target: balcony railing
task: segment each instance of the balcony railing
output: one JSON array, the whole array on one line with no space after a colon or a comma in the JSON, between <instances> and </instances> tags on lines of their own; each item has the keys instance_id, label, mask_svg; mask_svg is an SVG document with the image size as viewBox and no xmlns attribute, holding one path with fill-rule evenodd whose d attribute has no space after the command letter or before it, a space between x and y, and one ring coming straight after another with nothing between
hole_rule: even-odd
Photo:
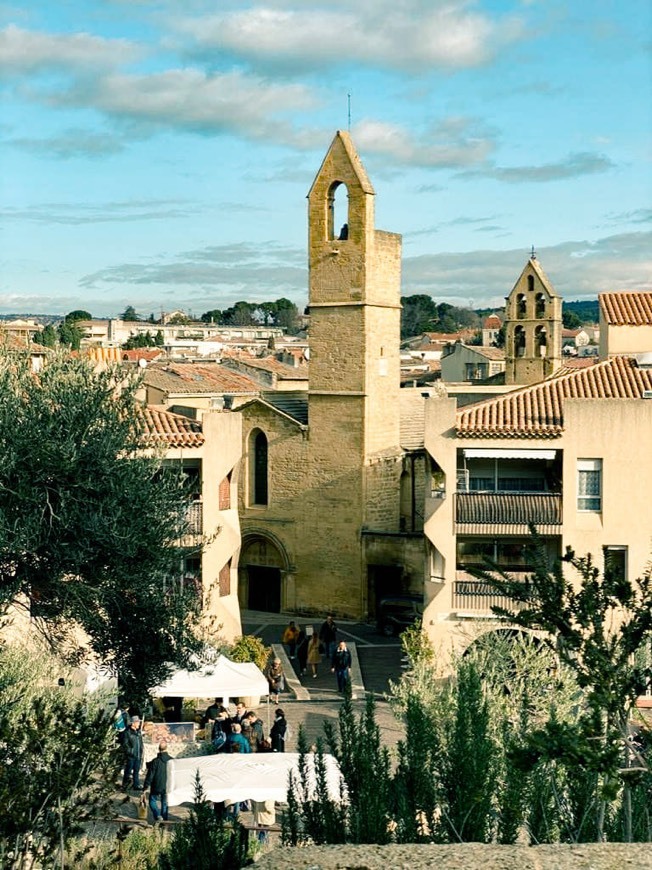
<instances>
[{"instance_id":1,"label":"balcony railing","mask_svg":"<svg viewBox=\"0 0 652 870\"><path fill-rule=\"evenodd\" d=\"M202 535L203 531L203 520L202 501L194 501L188 505L186 512L187 530L186 534L195 536Z\"/></svg>"},{"instance_id":2,"label":"balcony railing","mask_svg":"<svg viewBox=\"0 0 652 870\"><path fill-rule=\"evenodd\" d=\"M562 523L562 496L558 493L483 492L479 493L458 492L455 496L455 520L457 525L465 527L464 531L469 531L476 527L485 527L482 531L486 532L486 526L500 526L514 531L519 527L526 531L529 524L534 524L541 531L557 529Z\"/></svg>"},{"instance_id":3,"label":"balcony railing","mask_svg":"<svg viewBox=\"0 0 652 870\"><path fill-rule=\"evenodd\" d=\"M491 615L493 607L501 607L508 610L517 611L523 608L523 604L515 601L501 594L487 582L474 579L459 579L454 582L452 610L482 615ZM509 576L514 578L514 574Z\"/></svg>"}]
</instances>

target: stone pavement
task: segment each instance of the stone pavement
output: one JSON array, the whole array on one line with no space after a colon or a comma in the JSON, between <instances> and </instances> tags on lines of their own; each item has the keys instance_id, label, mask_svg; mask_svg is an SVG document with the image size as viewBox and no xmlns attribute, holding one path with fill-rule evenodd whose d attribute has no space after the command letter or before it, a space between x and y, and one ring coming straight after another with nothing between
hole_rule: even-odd
<instances>
[{"instance_id":1,"label":"stone pavement","mask_svg":"<svg viewBox=\"0 0 652 870\"><path fill-rule=\"evenodd\" d=\"M287 615L243 610L242 617L243 633L259 635L267 645L273 646L276 654L281 658L290 689L282 695L279 702L294 733L287 746L288 751L295 751L299 725L303 726L307 739L311 743L324 736L323 723L329 721L337 728L338 713L342 698L337 691L336 679L325 659L318 667L318 676L314 680L309 672L305 675L299 674L297 660L290 661L280 642L283 631L291 618L299 625L312 625L318 632L324 617L293 617ZM402 732L385 699L389 679L397 680L401 672L401 648L398 639L384 637L376 633L375 626L337 619L338 640L345 640L353 657L352 678L356 716L364 709L366 693L373 693L377 706L377 720L386 746L394 747ZM258 712L267 727L267 703L262 699ZM270 704L270 718L273 722L274 705Z\"/></svg>"}]
</instances>

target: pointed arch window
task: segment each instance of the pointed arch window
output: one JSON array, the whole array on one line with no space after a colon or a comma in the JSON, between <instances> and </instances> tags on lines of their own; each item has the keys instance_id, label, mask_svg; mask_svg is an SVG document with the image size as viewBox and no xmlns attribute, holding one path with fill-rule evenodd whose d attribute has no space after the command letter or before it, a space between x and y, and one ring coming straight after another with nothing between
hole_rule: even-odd
<instances>
[{"instance_id":1,"label":"pointed arch window","mask_svg":"<svg viewBox=\"0 0 652 870\"><path fill-rule=\"evenodd\" d=\"M546 308L546 299L544 293L538 293L535 298L535 317L539 319L544 317Z\"/></svg>"},{"instance_id":2,"label":"pointed arch window","mask_svg":"<svg viewBox=\"0 0 652 870\"><path fill-rule=\"evenodd\" d=\"M255 428L250 435L249 454L249 500L251 505L268 505L268 441L264 431Z\"/></svg>"},{"instance_id":3,"label":"pointed arch window","mask_svg":"<svg viewBox=\"0 0 652 870\"><path fill-rule=\"evenodd\" d=\"M345 183L336 180L330 187L328 193L328 210L327 225L328 239L332 241L337 240L343 241L348 239L350 223L349 218L349 196L348 189Z\"/></svg>"}]
</instances>

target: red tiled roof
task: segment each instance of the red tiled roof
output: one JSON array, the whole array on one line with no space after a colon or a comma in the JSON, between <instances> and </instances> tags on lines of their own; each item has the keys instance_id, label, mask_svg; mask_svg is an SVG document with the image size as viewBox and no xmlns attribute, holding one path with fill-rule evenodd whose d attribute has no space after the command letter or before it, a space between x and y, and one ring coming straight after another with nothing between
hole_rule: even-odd
<instances>
[{"instance_id":1,"label":"red tiled roof","mask_svg":"<svg viewBox=\"0 0 652 870\"><path fill-rule=\"evenodd\" d=\"M466 407L458 411L456 426L458 436L503 438L510 437L533 438L558 438L563 432L563 407L565 399L580 398L598 399L619 398L627 399L641 398L644 390L652 390L652 370L639 368L632 357L617 356L587 368L571 370L564 368L547 380L506 394L502 396Z\"/></svg>"},{"instance_id":2,"label":"red tiled roof","mask_svg":"<svg viewBox=\"0 0 652 870\"><path fill-rule=\"evenodd\" d=\"M487 316L483 322L483 329L490 329L499 328L502 326L502 322L499 316L495 314L492 314Z\"/></svg>"},{"instance_id":3,"label":"red tiled roof","mask_svg":"<svg viewBox=\"0 0 652 870\"><path fill-rule=\"evenodd\" d=\"M242 360L243 365L276 374L283 379L298 379L303 380L308 377L308 365L303 363L300 367L295 367L282 362L274 357L266 357L246 359Z\"/></svg>"},{"instance_id":4,"label":"red tiled roof","mask_svg":"<svg viewBox=\"0 0 652 870\"><path fill-rule=\"evenodd\" d=\"M121 357L123 361L136 362L143 359L150 363L162 355L162 349L140 348L121 351Z\"/></svg>"},{"instance_id":5,"label":"red tiled roof","mask_svg":"<svg viewBox=\"0 0 652 870\"><path fill-rule=\"evenodd\" d=\"M598 298L601 312L607 324L618 326L627 325L637 326L644 325L652 325L652 292L645 291L637 292L616 291L600 293Z\"/></svg>"},{"instance_id":6,"label":"red tiled roof","mask_svg":"<svg viewBox=\"0 0 652 870\"><path fill-rule=\"evenodd\" d=\"M201 447L204 443L204 437L201 424L182 415L176 414L151 406L142 408L145 428L145 437L157 442L165 444L171 447Z\"/></svg>"},{"instance_id":7,"label":"red tiled roof","mask_svg":"<svg viewBox=\"0 0 652 870\"><path fill-rule=\"evenodd\" d=\"M145 384L160 389L169 394L198 394L229 393L242 394L257 393L260 388L252 379L220 364L169 363L165 365L154 364L145 369L144 380Z\"/></svg>"}]
</instances>

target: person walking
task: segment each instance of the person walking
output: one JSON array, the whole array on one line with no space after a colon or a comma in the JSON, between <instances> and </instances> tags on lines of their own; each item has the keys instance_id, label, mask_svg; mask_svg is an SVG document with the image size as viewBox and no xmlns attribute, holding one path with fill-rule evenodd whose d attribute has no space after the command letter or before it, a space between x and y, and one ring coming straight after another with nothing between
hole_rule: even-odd
<instances>
[{"instance_id":1,"label":"person walking","mask_svg":"<svg viewBox=\"0 0 652 870\"><path fill-rule=\"evenodd\" d=\"M322 655L320 651L320 640L318 635L314 630L308 642L307 657L307 663L310 665L313 679L317 677L317 669L321 661Z\"/></svg>"},{"instance_id":2,"label":"person walking","mask_svg":"<svg viewBox=\"0 0 652 870\"><path fill-rule=\"evenodd\" d=\"M344 694L347 684L350 680L350 673L352 661L351 654L347 647L345 642L341 640L333 656L331 664L332 664L331 671L336 674L338 688L338 692Z\"/></svg>"},{"instance_id":3,"label":"person walking","mask_svg":"<svg viewBox=\"0 0 652 870\"><path fill-rule=\"evenodd\" d=\"M291 620L285 630L282 637L282 643L288 647L288 652L290 659L294 659L296 652L296 646L299 635L299 629L293 620Z\"/></svg>"},{"instance_id":4,"label":"person walking","mask_svg":"<svg viewBox=\"0 0 652 870\"><path fill-rule=\"evenodd\" d=\"M329 613L325 621L322 625L319 634L319 639L322 643L324 648L323 650L327 660L331 660L336 650L337 644L337 626L334 621L333 615Z\"/></svg>"},{"instance_id":5,"label":"person walking","mask_svg":"<svg viewBox=\"0 0 652 870\"><path fill-rule=\"evenodd\" d=\"M279 707L275 712L275 719L270 731L271 748L273 752L284 752L288 726L285 717L284 711Z\"/></svg>"},{"instance_id":6,"label":"person walking","mask_svg":"<svg viewBox=\"0 0 652 870\"><path fill-rule=\"evenodd\" d=\"M140 717L136 715L131 718L130 726L126 729L122 744L125 757L125 762L122 785L125 789L132 785L134 790L142 791L140 780L140 770L144 751Z\"/></svg>"},{"instance_id":7,"label":"person walking","mask_svg":"<svg viewBox=\"0 0 652 870\"><path fill-rule=\"evenodd\" d=\"M159 803L160 805L160 818L164 821L168 820L167 786L168 782L168 763L172 760L167 751L167 743L163 740L158 747L158 755L147 764L147 771L144 784L144 789L150 788L149 804L155 823L159 822Z\"/></svg>"},{"instance_id":8,"label":"person walking","mask_svg":"<svg viewBox=\"0 0 652 870\"><path fill-rule=\"evenodd\" d=\"M275 704L278 704L279 693L284 690L285 684L285 680L280 658L275 658L268 668L266 674L269 686L270 698Z\"/></svg>"}]
</instances>

